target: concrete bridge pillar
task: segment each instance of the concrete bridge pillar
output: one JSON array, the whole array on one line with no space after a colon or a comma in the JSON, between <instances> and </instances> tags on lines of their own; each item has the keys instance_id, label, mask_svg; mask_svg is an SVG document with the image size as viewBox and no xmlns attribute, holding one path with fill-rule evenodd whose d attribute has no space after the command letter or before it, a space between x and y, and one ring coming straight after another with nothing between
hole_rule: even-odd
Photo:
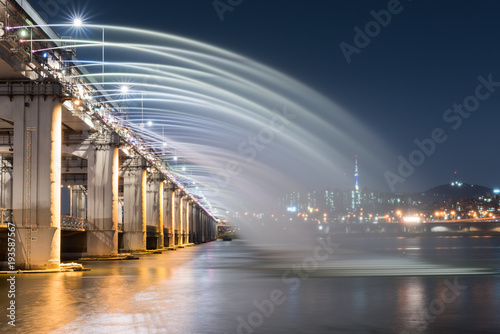
<instances>
[{"instance_id":1,"label":"concrete bridge pillar","mask_svg":"<svg viewBox=\"0 0 500 334\"><path fill-rule=\"evenodd\" d=\"M147 196L146 202L147 208L146 212L147 214L147 224L151 226L155 226L159 232L155 248L163 248L163 222L160 218L161 201L163 201L163 196L160 197L160 188L163 188L163 180L160 173L154 172L149 175L148 179L146 192Z\"/></svg>"},{"instance_id":2,"label":"concrete bridge pillar","mask_svg":"<svg viewBox=\"0 0 500 334\"><path fill-rule=\"evenodd\" d=\"M181 212L180 208L181 204L181 199L182 195L180 189L176 189L173 193L172 198L172 222L174 233L174 244L177 245L181 245L182 243L181 237L182 235Z\"/></svg>"},{"instance_id":3,"label":"concrete bridge pillar","mask_svg":"<svg viewBox=\"0 0 500 334\"><path fill-rule=\"evenodd\" d=\"M201 229L202 229L201 238L201 242L207 242L207 230L208 232L207 225L207 217L205 213L206 212L202 212Z\"/></svg>"},{"instance_id":4,"label":"concrete bridge pillar","mask_svg":"<svg viewBox=\"0 0 500 334\"><path fill-rule=\"evenodd\" d=\"M87 255L92 256L101 256L116 255L118 252L118 198L119 176L119 151L115 144L111 143L97 144L94 149L89 152L88 161L88 210L87 214L89 225L87 232Z\"/></svg>"},{"instance_id":5,"label":"concrete bridge pillar","mask_svg":"<svg viewBox=\"0 0 500 334\"><path fill-rule=\"evenodd\" d=\"M197 225L196 227L197 217L197 205L193 200L191 203L191 222L190 233L191 231L190 242L192 243L196 243Z\"/></svg>"},{"instance_id":6,"label":"concrete bridge pillar","mask_svg":"<svg viewBox=\"0 0 500 334\"><path fill-rule=\"evenodd\" d=\"M189 215L188 222L189 238L188 243L194 243L194 225L195 215L194 208L195 206L193 200L190 200L188 204L188 211Z\"/></svg>"},{"instance_id":7,"label":"concrete bridge pillar","mask_svg":"<svg viewBox=\"0 0 500 334\"><path fill-rule=\"evenodd\" d=\"M188 224L188 207L189 197L185 195L183 196L182 196L180 201L181 205L180 207L181 215L181 231L182 229L181 238L181 244L185 244L189 243L188 238L189 233Z\"/></svg>"},{"instance_id":8,"label":"concrete bridge pillar","mask_svg":"<svg viewBox=\"0 0 500 334\"><path fill-rule=\"evenodd\" d=\"M13 167L11 162L2 155L0 155L0 208L7 209L12 209L12 191L13 171Z\"/></svg>"},{"instance_id":9,"label":"concrete bridge pillar","mask_svg":"<svg viewBox=\"0 0 500 334\"><path fill-rule=\"evenodd\" d=\"M210 229L211 233L210 234L210 241L212 241L216 240L217 233L216 222L214 218L212 217L210 217Z\"/></svg>"},{"instance_id":10,"label":"concrete bridge pillar","mask_svg":"<svg viewBox=\"0 0 500 334\"><path fill-rule=\"evenodd\" d=\"M199 243L199 231L200 213L199 206L196 204L194 204L193 207L193 233L192 231L193 237L193 243Z\"/></svg>"},{"instance_id":11,"label":"concrete bridge pillar","mask_svg":"<svg viewBox=\"0 0 500 334\"><path fill-rule=\"evenodd\" d=\"M16 255L16 266L20 269L59 269L60 261L60 229L61 155L62 125L61 88L58 84L40 83L36 84L27 84L20 87L14 86L11 90L13 95L9 97L5 96L0 98L0 112L3 114L11 112L14 123L14 155L13 190L13 218L16 225L17 240Z\"/></svg>"},{"instance_id":12,"label":"concrete bridge pillar","mask_svg":"<svg viewBox=\"0 0 500 334\"><path fill-rule=\"evenodd\" d=\"M165 207L164 202L164 194L165 182L161 181L159 185L158 195L158 199L159 225L158 247L159 249L164 248L165 240L164 230L165 226L165 219L164 212L165 214L164 207Z\"/></svg>"},{"instance_id":13,"label":"concrete bridge pillar","mask_svg":"<svg viewBox=\"0 0 500 334\"><path fill-rule=\"evenodd\" d=\"M83 186L77 185L72 187L72 194L71 215L76 218L80 218L85 219L87 218L86 210L87 212L86 203L86 191Z\"/></svg>"},{"instance_id":14,"label":"concrete bridge pillar","mask_svg":"<svg viewBox=\"0 0 500 334\"><path fill-rule=\"evenodd\" d=\"M146 218L147 214L146 207L146 193L147 173L144 161L140 158L134 158L128 167L128 169L124 174L124 236L123 234L124 249L128 251L146 250Z\"/></svg>"},{"instance_id":15,"label":"concrete bridge pillar","mask_svg":"<svg viewBox=\"0 0 500 334\"><path fill-rule=\"evenodd\" d=\"M175 190L171 182L167 181L168 182L164 185L163 192L163 216L164 226L166 230L166 234L164 236L164 244L166 247L170 247L174 245L174 236L175 236L174 232L172 208L173 204L173 194Z\"/></svg>"},{"instance_id":16,"label":"concrete bridge pillar","mask_svg":"<svg viewBox=\"0 0 500 334\"><path fill-rule=\"evenodd\" d=\"M205 229L204 227L205 233L204 238L204 242L209 242L210 240L210 218L206 213L205 215Z\"/></svg>"}]
</instances>

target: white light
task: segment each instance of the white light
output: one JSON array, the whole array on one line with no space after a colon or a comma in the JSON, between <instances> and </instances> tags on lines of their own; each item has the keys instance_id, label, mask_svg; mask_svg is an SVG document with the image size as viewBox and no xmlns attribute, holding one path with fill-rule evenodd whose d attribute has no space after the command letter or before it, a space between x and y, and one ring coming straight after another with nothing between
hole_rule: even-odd
<instances>
[{"instance_id":1,"label":"white light","mask_svg":"<svg viewBox=\"0 0 500 334\"><path fill-rule=\"evenodd\" d=\"M167 145L166 141L165 143L164 141L163 146L166 147Z\"/></svg>"},{"instance_id":2,"label":"white light","mask_svg":"<svg viewBox=\"0 0 500 334\"><path fill-rule=\"evenodd\" d=\"M172 159L175 161L179 160L178 159L176 156Z\"/></svg>"},{"instance_id":3,"label":"white light","mask_svg":"<svg viewBox=\"0 0 500 334\"><path fill-rule=\"evenodd\" d=\"M404 222L411 223L411 222L415 223L419 223L420 221L420 217L405 217L403 218Z\"/></svg>"},{"instance_id":4,"label":"white light","mask_svg":"<svg viewBox=\"0 0 500 334\"><path fill-rule=\"evenodd\" d=\"M121 86L120 90L122 94L128 94L130 90L129 87L130 86L124 85L122 86Z\"/></svg>"},{"instance_id":5,"label":"white light","mask_svg":"<svg viewBox=\"0 0 500 334\"><path fill-rule=\"evenodd\" d=\"M83 25L83 21L79 18L75 18L73 22L73 25L76 27L81 27Z\"/></svg>"}]
</instances>

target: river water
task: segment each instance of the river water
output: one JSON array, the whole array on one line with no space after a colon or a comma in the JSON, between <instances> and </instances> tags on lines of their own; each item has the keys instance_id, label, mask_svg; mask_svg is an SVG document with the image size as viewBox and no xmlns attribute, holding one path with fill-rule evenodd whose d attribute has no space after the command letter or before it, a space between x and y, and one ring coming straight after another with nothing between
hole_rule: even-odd
<instances>
[{"instance_id":1,"label":"river water","mask_svg":"<svg viewBox=\"0 0 500 334\"><path fill-rule=\"evenodd\" d=\"M155 255L140 256L140 260L95 262L84 264L92 271L71 273L19 275L16 279L16 328L6 325L8 319L1 313L1 329L6 332L35 333L314 333L500 333L500 276L496 273L500 266L500 237L429 237L425 238L360 238L340 240L340 246L324 239L314 247L272 248L260 247L238 240L227 242L219 241ZM4 311L7 306L7 276L2 275L0 285L1 306Z\"/></svg>"}]
</instances>

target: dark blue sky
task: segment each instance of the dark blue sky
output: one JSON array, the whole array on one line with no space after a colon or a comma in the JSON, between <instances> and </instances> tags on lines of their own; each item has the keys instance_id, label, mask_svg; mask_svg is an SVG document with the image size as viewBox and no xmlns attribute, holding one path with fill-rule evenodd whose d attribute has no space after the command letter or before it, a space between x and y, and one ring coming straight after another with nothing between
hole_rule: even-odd
<instances>
[{"instance_id":1,"label":"dark blue sky","mask_svg":"<svg viewBox=\"0 0 500 334\"><path fill-rule=\"evenodd\" d=\"M443 119L445 111L474 93L479 83L476 77L492 75L493 81L500 81L500 48L498 44L500 1L401 0L398 9L401 13L392 15L391 22L372 38L369 45L352 56L352 62L348 64L339 46L342 41L354 45L355 26L363 30L368 22L374 20L370 12L388 9L388 1L362 0L315 0L307 1L274 0L244 0L231 11L224 12L224 22L220 20L211 0L138 1L134 0L78 1L74 0L48 20L53 23L61 22L69 12L79 11L87 14L96 24L126 25L168 32L207 42L242 54L275 68L305 83L344 107L354 116L372 129L387 142L393 155L384 161L387 170L397 173L399 155L407 158L416 147L413 140L429 138L434 128L442 128L447 138L403 184L398 183L395 190L421 190L450 181L455 169L462 181L491 187L500 186L498 139L500 90L493 93L454 131ZM385 190L389 189L383 174L363 179L363 171L370 169L360 156L361 185ZM32 0L36 6L44 1Z\"/></svg>"}]
</instances>

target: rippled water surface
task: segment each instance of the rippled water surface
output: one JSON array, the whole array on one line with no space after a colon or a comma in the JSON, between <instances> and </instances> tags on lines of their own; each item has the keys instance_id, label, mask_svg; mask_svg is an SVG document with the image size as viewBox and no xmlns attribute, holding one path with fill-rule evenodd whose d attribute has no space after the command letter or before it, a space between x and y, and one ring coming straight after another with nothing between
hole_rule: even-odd
<instances>
[{"instance_id":1,"label":"rippled water surface","mask_svg":"<svg viewBox=\"0 0 500 334\"><path fill-rule=\"evenodd\" d=\"M141 256L139 260L85 263L90 272L28 275L17 276L17 331L21 333L500 333L500 276L495 274L500 265L500 237L465 237L455 238L437 237L433 238L406 238L354 239L343 240L330 257L315 261L314 248L272 249L250 247L243 241L224 242L220 241L156 255ZM0 292L3 310L7 305L7 276L1 276ZM5 317L0 323L7 329Z\"/></svg>"}]
</instances>

